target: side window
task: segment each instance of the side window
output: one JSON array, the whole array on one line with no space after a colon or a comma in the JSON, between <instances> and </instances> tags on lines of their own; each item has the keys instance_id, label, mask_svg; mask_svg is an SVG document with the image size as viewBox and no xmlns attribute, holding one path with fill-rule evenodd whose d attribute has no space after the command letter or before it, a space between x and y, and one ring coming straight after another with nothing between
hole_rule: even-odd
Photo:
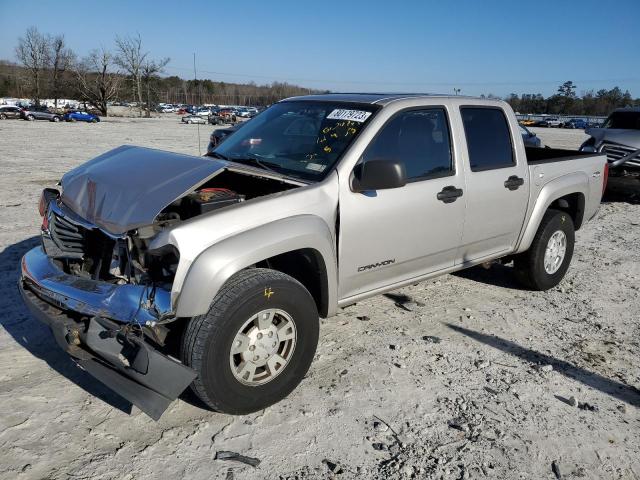
<instances>
[{"instance_id":1,"label":"side window","mask_svg":"<svg viewBox=\"0 0 640 480\"><path fill-rule=\"evenodd\" d=\"M497 108L469 107L461 107L461 111L468 149L471 171L479 171L509 167L515 165L510 131L507 120L502 110Z\"/></svg>"},{"instance_id":2,"label":"side window","mask_svg":"<svg viewBox=\"0 0 640 480\"><path fill-rule=\"evenodd\" d=\"M408 181L448 176L454 173L447 116L443 108L428 108L430 109L412 110L399 113L386 124L369 145L363 155L363 161L379 159L400 161L404 163L407 175Z\"/></svg>"}]
</instances>

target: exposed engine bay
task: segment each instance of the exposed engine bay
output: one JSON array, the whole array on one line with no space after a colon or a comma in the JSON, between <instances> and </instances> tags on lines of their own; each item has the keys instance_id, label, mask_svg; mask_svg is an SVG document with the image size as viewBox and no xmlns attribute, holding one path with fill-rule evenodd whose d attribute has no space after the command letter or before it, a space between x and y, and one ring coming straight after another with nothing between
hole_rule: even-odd
<instances>
[{"instance_id":1,"label":"exposed engine bay","mask_svg":"<svg viewBox=\"0 0 640 480\"><path fill-rule=\"evenodd\" d=\"M269 178L225 168L211 178L163 208L151 224L134 229L119 235L114 235L80 218L61 202L57 190L45 189L41 203L43 246L48 256L55 260L65 273L88 279L121 284L129 283L153 286L170 290L179 260L179 254L171 245L156 251L149 251L149 243L158 232L184 221L263 196L285 191L300 186L279 179Z\"/></svg>"}]
</instances>

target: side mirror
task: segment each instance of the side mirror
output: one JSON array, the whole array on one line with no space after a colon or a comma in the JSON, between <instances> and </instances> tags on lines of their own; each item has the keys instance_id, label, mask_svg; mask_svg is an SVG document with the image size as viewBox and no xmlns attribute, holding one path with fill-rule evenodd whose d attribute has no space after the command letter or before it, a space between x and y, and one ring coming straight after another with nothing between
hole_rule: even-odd
<instances>
[{"instance_id":1,"label":"side mirror","mask_svg":"<svg viewBox=\"0 0 640 480\"><path fill-rule=\"evenodd\" d=\"M370 190L374 190L389 189L403 187L407 182L405 167L403 162L392 160L377 159L359 163L354 169L351 184L352 191L359 192Z\"/></svg>"}]
</instances>

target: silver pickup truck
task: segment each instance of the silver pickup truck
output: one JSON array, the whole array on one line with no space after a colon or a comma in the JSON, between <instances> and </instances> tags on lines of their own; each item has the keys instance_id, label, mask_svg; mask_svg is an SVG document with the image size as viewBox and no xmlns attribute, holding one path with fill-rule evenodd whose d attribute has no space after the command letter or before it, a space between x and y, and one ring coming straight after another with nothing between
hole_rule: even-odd
<instances>
[{"instance_id":1,"label":"silver pickup truck","mask_svg":"<svg viewBox=\"0 0 640 480\"><path fill-rule=\"evenodd\" d=\"M221 412L243 414L265 408L288 395L302 380L310 366L318 342L320 317L332 316L342 307L405 285L491 261L514 262L514 275L530 289L547 290L562 281L572 258L575 231L596 214L607 177L605 154L525 147L512 109L502 101L446 96L362 94L331 94L287 99L261 113L203 158L127 146L110 151L63 175L59 190L45 189L40 202L42 244L24 255L19 285L25 302L35 316L49 324L57 341L80 366L156 419L189 384L206 405Z\"/></svg>"}]
</instances>

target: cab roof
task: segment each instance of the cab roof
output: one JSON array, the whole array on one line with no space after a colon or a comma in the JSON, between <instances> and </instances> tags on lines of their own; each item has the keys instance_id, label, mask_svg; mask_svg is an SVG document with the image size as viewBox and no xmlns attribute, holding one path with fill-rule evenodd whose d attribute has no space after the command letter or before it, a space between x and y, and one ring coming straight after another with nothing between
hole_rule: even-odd
<instances>
[{"instance_id":1,"label":"cab roof","mask_svg":"<svg viewBox=\"0 0 640 480\"><path fill-rule=\"evenodd\" d=\"M326 94L320 94L291 97L282 101L323 101L346 102L362 103L384 105L396 100L420 98L466 98L481 99L477 97L459 96L452 97L452 95L442 94L414 93L330 93Z\"/></svg>"}]
</instances>

